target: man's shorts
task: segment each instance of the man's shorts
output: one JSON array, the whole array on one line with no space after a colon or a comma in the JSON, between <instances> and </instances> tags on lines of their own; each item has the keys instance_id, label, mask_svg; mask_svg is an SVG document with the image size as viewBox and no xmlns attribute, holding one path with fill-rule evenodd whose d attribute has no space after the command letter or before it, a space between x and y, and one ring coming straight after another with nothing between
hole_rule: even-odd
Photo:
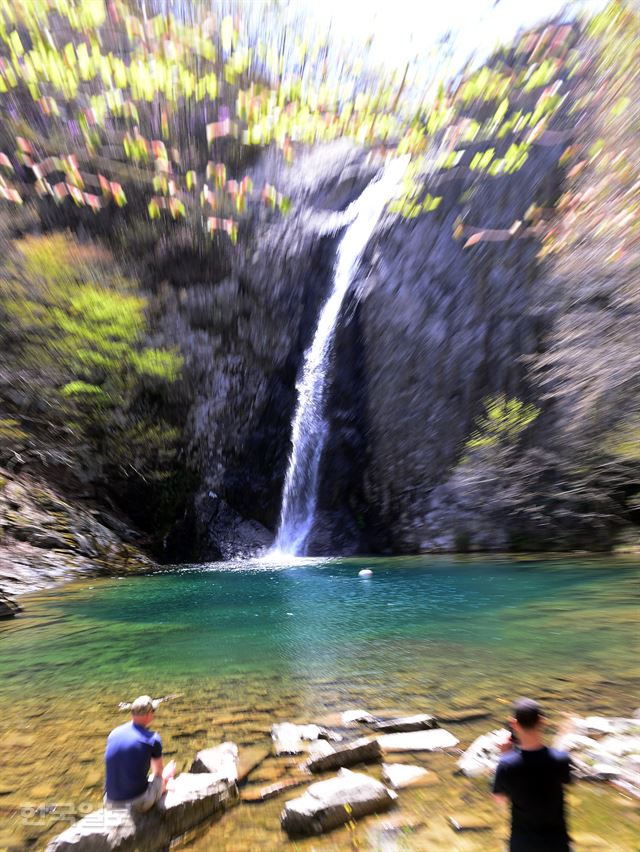
<instances>
[{"instance_id":1,"label":"man's shorts","mask_svg":"<svg viewBox=\"0 0 640 852\"><path fill-rule=\"evenodd\" d=\"M159 776L155 776L148 784L147 790L139 796L132 800L118 801L108 800L105 795L104 806L113 809L128 808L132 811L140 813L150 810L160 799L162 795L163 779Z\"/></svg>"}]
</instances>

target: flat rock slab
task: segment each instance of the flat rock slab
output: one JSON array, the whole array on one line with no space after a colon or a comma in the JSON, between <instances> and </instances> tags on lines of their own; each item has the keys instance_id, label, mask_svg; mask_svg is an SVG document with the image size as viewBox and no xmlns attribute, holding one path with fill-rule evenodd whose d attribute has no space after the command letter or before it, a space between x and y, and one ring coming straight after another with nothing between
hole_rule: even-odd
<instances>
[{"instance_id":1,"label":"flat rock slab","mask_svg":"<svg viewBox=\"0 0 640 852\"><path fill-rule=\"evenodd\" d=\"M320 739L330 740L338 742L342 739L341 735L315 724L301 725L290 723L280 723L272 726L271 732L276 756L302 754L304 750L303 741L314 741Z\"/></svg>"},{"instance_id":2,"label":"flat rock slab","mask_svg":"<svg viewBox=\"0 0 640 852\"><path fill-rule=\"evenodd\" d=\"M382 773L384 781L395 789L413 786L420 786L423 782L429 783L427 779L432 774L422 767L403 764L382 764Z\"/></svg>"},{"instance_id":3,"label":"flat rock slab","mask_svg":"<svg viewBox=\"0 0 640 852\"><path fill-rule=\"evenodd\" d=\"M443 729L428 730L406 733L398 733L382 735L377 740L382 750L387 752L402 751L432 751L454 747L460 742L454 735Z\"/></svg>"},{"instance_id":4,"label":"flat rock slab","mask_svg":"<svg viewBox=\"0 0 640 852\"><path fill-rule=\"evenodd\" d=\"M332 747L331 752L311 757L303 764L303 768L315 773L334 770L343 767L353 766L362 763L378 761L381 757L381 750L378 740L366 738Z\"/></svg>"},{"instance_id":5,"label":"flat rock slab","mask_svg":"<svg viewBox=\"0 0 640 852\"><path fill-rule=\"evenodd\" d=\"M234 782L238 780L238 746L232 742L225 742L217 746L199 751L193 761L189 771L194 774L207 773L219 776L223 780Z\"/></svg>"},{"instance_id":6,"label":"flat rock slab","mask_svg":"<svg viewBox=\"0 0 640 852\"><path fill-rule=\"evenodd\" d=\"M286 803L281 815L281 824L284 831L291 837L298 837L319 835L347 822L372 813L386 811L396 803L397 796L378 781L362 774L341 769L336 777L312 784L303 795Z\"/></svg>"},{"instance_id":7,"label":"flat rock slab","mask_svg":"<svg viewBox=\"0 0 640 852\"><path fill-rule=\"evenodd\" d=\"M127 852L154 852L168 847L172 839L183 834L204 820L221 812L238 800L237 786L213 774L203 773L199 774L183 773L174 779L172 789L167 792L158 805L145 814L134 814L127 808L104 808L91 813L52 840L46 847L46 852Z\"/></svg>"},{"instance_id":8,"label":"flat rock slab","mask_svg":"<svg viewBox=\"0 0 640 852\"><path fill-rule=\"evenodd\" d=\"M383 720L376 720L368 724L374 731L387 733L402 732L409 732L432 729L438 728L438 722L434 716L426 714L419 714L419 715Z\"/></svg>"},{"instance_id":9,"label":"flat rock slab","mask_svg":"<svg viewBox=\"0 0 640 852\"><path fill-rule=\"evenodd\" d=\"M468 777L473 778L491 775L495 770L502 755L498 744L503 741L508 733L505 729L498 729L477 737L460 758L457 765L461 773Z\"/></svg>"}]
</instances>

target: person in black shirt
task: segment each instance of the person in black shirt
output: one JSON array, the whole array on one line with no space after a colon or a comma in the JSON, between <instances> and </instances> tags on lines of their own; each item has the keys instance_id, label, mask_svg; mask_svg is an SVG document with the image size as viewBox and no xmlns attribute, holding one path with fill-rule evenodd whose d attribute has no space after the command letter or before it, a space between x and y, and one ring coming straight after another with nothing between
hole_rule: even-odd
<instances>
[{"instance_id":1,"label":"person in black shirt","mask_svg":"<svg viewBox=\"0 0 640 852\"><path fill-rule=\"evenodd\" d=\"M521 699L513 706L513 715L510 721L511 735L500 748L504 753L498 764L493 785L494 797L500 801L511 800L511 821L510 852L570 852L571 846L565 818L564 795L564 785L570 782L570 758L566 753L549 748L544 744L542 736L544 718L537 702L527 699Z\"/></svg>"}]
</instances>

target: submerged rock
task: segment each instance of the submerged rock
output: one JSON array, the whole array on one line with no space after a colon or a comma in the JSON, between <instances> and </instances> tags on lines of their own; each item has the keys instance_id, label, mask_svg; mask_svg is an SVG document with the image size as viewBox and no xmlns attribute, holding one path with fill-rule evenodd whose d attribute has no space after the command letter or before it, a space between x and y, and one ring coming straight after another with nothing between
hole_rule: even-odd
<instances>
[{"instance_id":1,"label":"submerged rock","mask_svg":"<svg viewBox=\"0 0 640 852\"><path fill-rule=\"evenodd\" d=\"M387 810L395 804L397 796L380 782L361 774L342 768L336 777L312 784L302 796L287 802L281 815L281 826L290 837L297 837L319 835L351 820L373 813Z\"/></svg>"},{"instance_id":2,"label":"submerged rock","mask_svg":"<svg viewBox=\"0 0 640 852\"><path fill-rule=\"evenodd\" d=\"M173 780L173 788L165 794L158 805L145 814L134 814L127 808L105 808L92 812L52 840L46 847L46 852L113 852L154 852L168 847L172 839L184 833L204 820L221 812L238 800L236 783L220 779L217 775L184 773Z\"/></svg>"},{"instance_id":3,"label":"submerged rock","mask_svg":"<svg viewBox=\"0 0 640 852\"><path fill-rule=\"evenodd\" d=\"M314 773L332 770L343 767L380 760L381 754L380 743L375 739L370 740L365 738L349 743L332 747L328 743L324 754L313 756L304 764L304 768Z\"/></svg>"},{"instance_id":4,"label":"submerged rock","mask_svg":"<svg viewBox=\"0 0 640 852\"><path fill-rule=\"evenodd\" d=\"M407 733L400 733L388 734L378 737L378 742L383 750L388 752L401 751L432 751L454 747L460 742L454 735L443 729L433 729Z\"/></svg>"}]
</instances>

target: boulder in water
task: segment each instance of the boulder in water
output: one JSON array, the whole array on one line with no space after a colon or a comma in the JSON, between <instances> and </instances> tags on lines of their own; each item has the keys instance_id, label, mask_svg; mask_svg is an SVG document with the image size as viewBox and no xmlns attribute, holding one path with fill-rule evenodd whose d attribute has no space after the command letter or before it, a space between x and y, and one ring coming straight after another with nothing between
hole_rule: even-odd
<instances>
[{"instance_id":1,"label":"boulder in water","mask_svg":"<svg viewBox=\"0 0 640 852\"><path fill-rule=\"evenodd\" d=\"M298 837L319 835L351 820L373 813L387 810L396 803L397 796L380 782L365 775L342 768L336 777L312 784L303 795L286 803L280 818L282 827L290 837Z\"/></svg>"},{"instance_id":2,"label":"boulder in water","mask_svg":"<svg viewBox=\"0 0 640 852\"><path fill-rule=\"evenodd\" d=\"M332 747L327 744L329 750L324 749L325 754L318 754L309 758L304 765L305 768L314 773L333 770L343 767L353 766L362 763L373 762L379 760L381 756L381 749L377 740L363 738L356 741Z\"/></svg>"}]
</instances>

